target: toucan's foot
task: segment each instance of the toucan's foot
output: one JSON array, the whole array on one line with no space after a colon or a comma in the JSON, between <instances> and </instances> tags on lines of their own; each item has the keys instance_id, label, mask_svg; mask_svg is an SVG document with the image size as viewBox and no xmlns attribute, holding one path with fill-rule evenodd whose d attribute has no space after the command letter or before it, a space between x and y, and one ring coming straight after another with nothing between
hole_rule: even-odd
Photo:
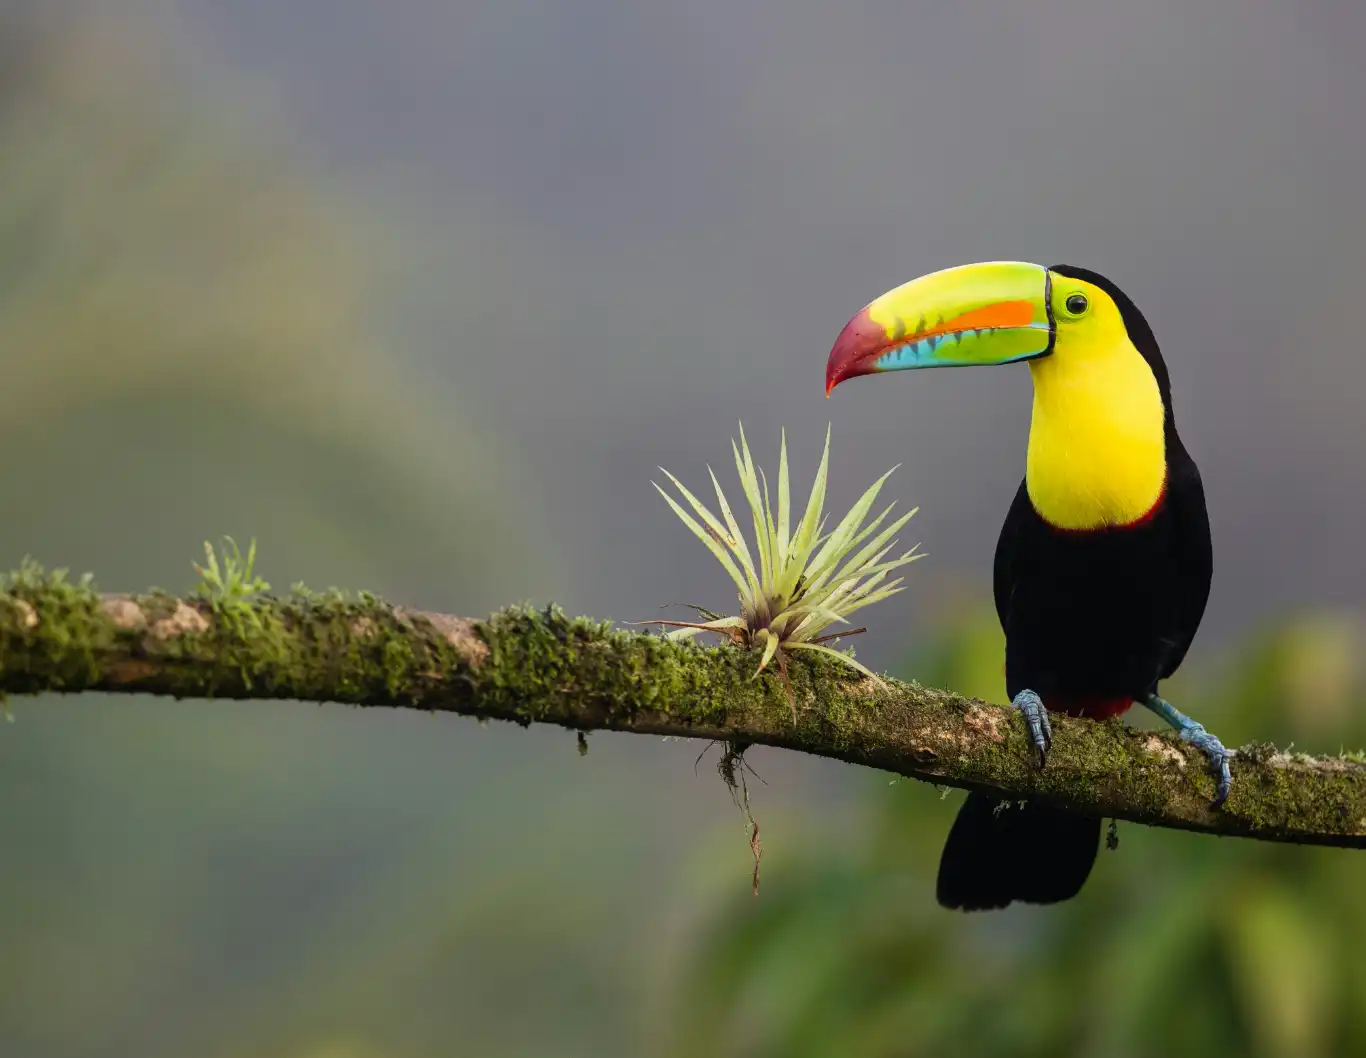
<instances>
[{"instance_id":1,"label":"toucan's foot","mask_svg":"<svg viewBox=\"0 0 1366 1058\"><path fill-rule=\"evenodd\" d=\"M1156 694L1150 694L1143 704L1174 728L1182 739L1194 745L1207 755L1210 761L1211 771L1216 777L1216 793L1211 805L1217 807L1227 799L1231 788L1230 753L1218 738L1206 730L1204 726L1181 713L1170 704Z\"/></svg>"},{"instance_id":2,"label":"toucan's foot","mask_svg":"<svg viewBox=\"0 0 1366 1058\"><path fill-rule=\"evenodd\" d=\"M1012 706L1024 714L1031 743L1035 751L1038 765L1041 769L1045 763L1047 752L1051 748L1052 732L1047 710L1038 694L1031 690L1026 689L1019 692L1012 701Z\"/></svg>"}]
</instances>

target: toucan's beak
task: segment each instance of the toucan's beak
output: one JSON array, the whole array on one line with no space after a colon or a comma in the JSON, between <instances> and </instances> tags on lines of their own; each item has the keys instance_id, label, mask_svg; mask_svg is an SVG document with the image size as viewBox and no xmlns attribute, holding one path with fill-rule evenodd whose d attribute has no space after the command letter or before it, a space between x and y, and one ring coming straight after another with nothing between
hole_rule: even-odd
<instances>
[{"instance_id":1,"label":"toucan's beak","mask_svg":"<svg viewBox=\"0 0 1366 1058\"><path fill-rule=\"evenodd\" d=\"M1052 352L1055 330L1051 307L1051 275L1044 266L1021 262L986 262L955 267L926 275L885 293L857 314L843 329L829 356L826 375L827 397L838 383L854 376L906 369L1011 363L1045 356Z\"/></svg>"}]
</instances>

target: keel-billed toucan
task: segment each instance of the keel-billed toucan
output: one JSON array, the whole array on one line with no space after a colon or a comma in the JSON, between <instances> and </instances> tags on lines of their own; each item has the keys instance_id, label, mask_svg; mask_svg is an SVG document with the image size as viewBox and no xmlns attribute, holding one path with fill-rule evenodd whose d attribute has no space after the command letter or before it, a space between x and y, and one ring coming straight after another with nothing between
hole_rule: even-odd
<instances>
[{"instance_id":1,"label":"keel-billed toucan","mask_svg":"<svg viewBox=\"0 0 1366 1058\"><path fill-rule=\"evenodd\" d=\"M1035 390L1025 475L1007 515L995 552L993 596L1006 639L1006 690L1024 718L1041 767L1051 740L1048 711L1098 719L1120 715L1136 702L1146 705L1208 755L1216 778L1216 804L1228 796L1228 753L1218 739L1157 696L1158 683L1178 669L1206 609L1212 571L1211 542L1201 477L1175 429L1168 373L1152 332L1134 303L1110 281L1083 268L994 261L952 268L921 277L880 296L851 320L837 339L827 364L826 392L850 377L905 369L1029 362ZM968 911L1003 907L1012 902L1053 903L1077 895L1091 870L1099 846L1100 822L1028 802L1022 807L972 792L958 814L941 857L938 882L939 903Z\"/></svg>"}]
</instances>

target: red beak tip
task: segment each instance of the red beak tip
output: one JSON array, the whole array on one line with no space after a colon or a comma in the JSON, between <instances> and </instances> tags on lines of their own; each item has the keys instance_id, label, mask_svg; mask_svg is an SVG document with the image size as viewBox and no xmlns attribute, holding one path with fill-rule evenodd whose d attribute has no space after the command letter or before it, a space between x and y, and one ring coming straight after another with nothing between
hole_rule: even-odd
<instances>
[{"instance_id":1,"label":"red beak tip","mask_svg":"<svg viewBox=\"0 0 1366 1058\"><path fill-rule=\"evenodd\" d=\"M827 399L836 386L849 378L868 373L872 370L868 363L869 357L878 354L887 341L884 328L873 321L866 307L846 324L837 339L828 359L826 393Z\"/></svg>"}]
</instances>

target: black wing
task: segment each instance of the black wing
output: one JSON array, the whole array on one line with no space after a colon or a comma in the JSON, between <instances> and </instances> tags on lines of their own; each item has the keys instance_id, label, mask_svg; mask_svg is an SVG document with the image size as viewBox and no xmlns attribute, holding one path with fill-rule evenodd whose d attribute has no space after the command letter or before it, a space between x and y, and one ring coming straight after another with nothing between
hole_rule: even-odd
<instances>
[{"instance_id":1,"label":"black wing","mask_svg":"<svg viewBox=\"0 0 1366 1058\"><path fill-rule=\"evenodd\" d=\"M1015 567L1020 555L1021 545L1028 534L1029 523L1036 519L1028 495L1026 482L1022 480L999 535L994 558L993 577L993 591L995 604L1001 627L1008 634L1011 627L1010 615L1015 586L1018 580L1018 574Z\"/></svg>"},{"instance_id":2,"label":"black wing","mask_svg":"<svg viewBox=\"0 0 1366 1058\"><path fill-rule=\"evenodd\" d=\"M1170 452L1168 501L1173 518L1173 562L1176 573L1176 597L1170 638L1174 644L1161 671L1161 679L1169 678L1181 664L1195 636L1204 614L1209 596L1213 570L1212 543L1202 479L1195 463L1178 440Z\"/></svg>"}]
</instances>

